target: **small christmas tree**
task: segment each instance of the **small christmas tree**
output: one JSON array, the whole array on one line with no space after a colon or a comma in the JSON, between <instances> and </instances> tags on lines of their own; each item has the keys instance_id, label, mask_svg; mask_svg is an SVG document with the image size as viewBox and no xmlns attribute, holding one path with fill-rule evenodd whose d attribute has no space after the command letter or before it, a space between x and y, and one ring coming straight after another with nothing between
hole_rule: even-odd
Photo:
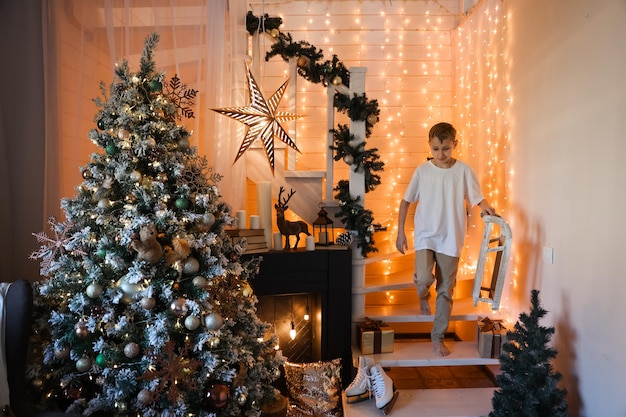
<instances>
[{"instance_id":1,"label":"small christmas tree","mask_svg":"<svg viewBox=\"0 0 626 417\"><path fill-rule=\"evenodd\" d=\"M545 316L547 311L540 306L539 290L531 290L531 309L530 314L524 313L520 314L519 320L515 325L515 330L507 332L507 341L503 346L503 352L500 358L502 373L496 377L496 383L499 388L495 392L492 400L493 410L488 416L492 417L567 417L566 390L557 388L557 384L562 378L560 373L554 371L551 362L556 357L557 351L547 345L555 331L554 327L539 326L539 320Z\"/></svg>"},{"instance_id":2,"label":"small christmas tree","mask_svg":"<svg viewBox=\"0 0 626 417\"><path fill-rule=\"evenodd\" d=\"M256 313L256 299L248 282L258 271L258 259L240 260L245 245L235 244L223 230L234 223L230 207L222 201L217 184L220 179L189 144L190 133L179 123L192 116L196 91L188 88L175 76L167 83L163 74L156 71L152 53L160 38L155 33L146 38L138 73L131 72L125 60L116 67L116 78L108 91L101 83L103 97L95 100L99 110L95 119L98 128L89 132L89 138L105 151L94 154L82 170L83 180L75 197L61 200L67 221L51 220L52 238L43 232L36 235L43 246L32 256L41 260L42 281L35 283L36 337L42 359L31 366L32 386L36 388L43 406L89 415L114 416L260 416L262 403L279 396L271 384L279 377L283 360L267 323L261 322Z\"/></svg>"}]
</instances>

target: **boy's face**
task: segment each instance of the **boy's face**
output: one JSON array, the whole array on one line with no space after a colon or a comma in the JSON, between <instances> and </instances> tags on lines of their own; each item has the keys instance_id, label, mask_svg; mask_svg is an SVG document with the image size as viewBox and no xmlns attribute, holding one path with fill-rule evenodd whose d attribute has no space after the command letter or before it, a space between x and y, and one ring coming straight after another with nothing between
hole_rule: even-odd
<instances>
[{"instance_id":1,"label":"boy's face","mask_svg":"<svg viewBox=\"0 0 626 417\"><path fill-rule=\"evenodd\" d=\"M433 157L433 161L435 165L441 168L448 168L453 165L454 161L452 157L452 153L456 145L456 140L451 138L447 138L442 141L438 137L434 137L429 140L429 146Z\"/></svg>"}]
</instances>

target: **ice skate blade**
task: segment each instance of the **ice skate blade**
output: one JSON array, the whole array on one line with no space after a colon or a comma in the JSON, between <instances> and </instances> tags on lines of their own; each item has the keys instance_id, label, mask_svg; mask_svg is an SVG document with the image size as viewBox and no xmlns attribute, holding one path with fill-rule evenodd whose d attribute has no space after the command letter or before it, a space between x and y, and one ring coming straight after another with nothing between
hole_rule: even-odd
<instances>
[{"instance_id":1,"label":"ice skate blade","mask_svg":"<svg viewBox=\"0 0 626 417\"><path fill-rule=\"evenodd\" d=\"M389 415L398 397L399 393L399 391L395 390L392 398L384 407L380 408L383 412L384 415Z\"/></svg>"},{"instance_id":2,"label":"ice skate blade","mask_svg":"<svg viewBox=\"0 0 626 417\"><path fill-rule=\"evenodd\" d=\"M372 395L369 391L367 391L363 393L362 394L350 396L346 396L346 403L349 404L353 404L368 400L374 397Z\"/></svg>"}]
</instances>

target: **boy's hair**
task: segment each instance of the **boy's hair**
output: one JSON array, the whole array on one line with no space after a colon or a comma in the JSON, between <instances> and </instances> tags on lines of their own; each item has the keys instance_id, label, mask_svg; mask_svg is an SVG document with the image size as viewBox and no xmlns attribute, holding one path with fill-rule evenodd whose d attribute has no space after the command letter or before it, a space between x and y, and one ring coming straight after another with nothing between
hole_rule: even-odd
<instances>
[{"instance_id":1,"label":"boy's hair","mask_svg":"<svg viewBox=\"0 0 626 417\"><path fill-rule=\"evenodd\" d=\"M436 124L432 126L429 132L429 140L436 138L442 142L447 139L451 139L456 142L456 130L450 123L442 122Z\"/></svg>"}]
</instances>

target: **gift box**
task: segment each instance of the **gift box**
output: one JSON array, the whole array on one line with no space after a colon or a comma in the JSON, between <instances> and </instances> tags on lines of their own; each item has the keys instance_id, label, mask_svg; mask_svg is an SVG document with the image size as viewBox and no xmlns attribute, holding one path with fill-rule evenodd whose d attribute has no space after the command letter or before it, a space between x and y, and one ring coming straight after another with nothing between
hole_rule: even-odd
<instances>
[{"instance_id":1,"label":"gift box","mask_svg":"<svg viewBox=\"0 0 626 417\"><path fill-rule=\"evenodd\" d=\"M372 320L366 317L366 318L364 323L357 323L357 344L363 355L378 353L386 353L393 352L394 348L394 330L385 323L381 321Z\"/></svg>"},{"instance_id":2,"label":"gift box","mask_svg":"<svg viewBox=\"0 0 626 417\"><path fill-rule=\"evenodd\" d=\"M507 340L506 336L507 330L502 323L502 320L493 320L487 317L483 318L482 319L479 316L477 324L477 344L480 357L485 358L499 358L502 350L502 346Z\"/></svg>"}]
</instances>

